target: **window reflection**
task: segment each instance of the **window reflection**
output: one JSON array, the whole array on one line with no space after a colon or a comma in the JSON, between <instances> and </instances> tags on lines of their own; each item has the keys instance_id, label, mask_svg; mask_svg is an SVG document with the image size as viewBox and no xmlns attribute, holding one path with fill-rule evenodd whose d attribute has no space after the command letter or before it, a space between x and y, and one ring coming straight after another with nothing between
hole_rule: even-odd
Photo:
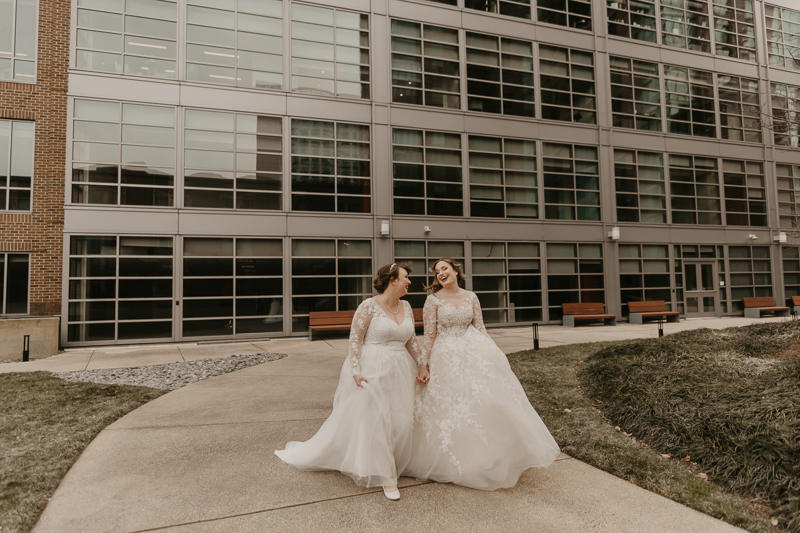
<instances>
[{"instance_id":1,"label":"window reflection","mask_svg":"<svg viewBox=\"0 0 800 533\"><path fill-rule=\"evenodd\" d=\"M451 29L398 20L391 20L391 42L392 52L392 102L460 109L461 105L460 96L458 31Z\"/></svg>"},{"instance_id":2,"label":"window reflection","mask_svg":"<svg viewBox=\"0 0 800 533\"><path fill-rule=\"evenodd\" d=\"M80 69L171 79L176 78L177 2L173 0L150 0L146 1L127 1L124 8L122 2L82 3L78 10L78 25L76 47L76 66Z\"/></svg>"},{"instance_id":3,"label":"window reflection","mask_svg":"<svg viewBox=\"0 0 800 533\"><path fill-rule=\"evenodd\" d=\"M370 99L369 37L369 20L367 15L345 11L292 3L292 91L323 95Z\"/></svg>"},{"instance_id":4,"label":"window reflection","mask_svg":"<svg viewBox=\"0 0 800 533\"><path fill-rule=\"evenodd\" d=\"M292 119L292 210L367 213L371 212L371 190L370 127L354 124Z\"/></svg>"},{"instance_id":5,"label":"window reflection","mask_svg":"<svg viewBox=\"0 0 800 533\"><path fill-rule=\"evenodd\" d=\"M34 122L0 120L0 211L30 211L33 179Z\"/></svg>"},{"instance_id":6,"label":"window reflection","mask_svg":"<svg viewBox=\"0 0 800 533\"><path fill-rule=\"evenodd\" d=\"M538 191L536 153L536 141L474 136L470 135L469 143L470 215L474 217L525 218L538 218Z\"/></svg>"},{"instance_id":7,"label":"window reflection","mask_svg":"<svg viewBox=\"0 0 800 533\"><path fill-rule=\"evenodd\" d=\"M216 8L206 7L210 3L200 0L190 0L187 7L186 46L186 79L191 80L226 85L267 89L282 89L282 2L278 0L240 1L235 9L233 3L212 3Z\"/></svg>"},{"instance_id":8,"label":"window reflection","mask_svg":"<svg viewBox=\"0 0 800 533\"><path fill-rule=\"evenodd\" d=\"M184 149L184 203L185 207L257 210L282 210L282 119L275 117L187 109L185 113Z\"/></svg>"},{"instance_id":9,"label":"window reflection","mask_svg":"<svg viewBox=\"0 0 800 533\"><path fill-rule=\"evenodd\" d=\"M184 303L182 327L183 335L189 337L221 336L273 332L283 333L283 277L282 244L281 240L238 238L185 238L184 243L184 274L183 287Z\"/></svg>"},{"instance_id":10,"label":"window reflection","mask_svg":"<svg viewBox=\"0 0 800 533\"><path fill-rule=\"evenodd\" d=\"M294 239L292 245L292 332L299 333L308 331L308 313L312 311L334 311L355 310L364 299L372 295L372 242L365 240L328 240Z\"/></svg>"},{"instance_id":11,"label":"window reflection","mask_svg":"<svg viewBox=\"0 0 800 533\"><path fill-rule=\"evenodd\" d=\"M3 0L0 4L0 80L12 80L25 83L36 83L36 78L38 27L38 0Z\"/></svg>"},{"instance_id":12,"label":"window reflection","mask_svg":"<svg viewBox=\"0 0 800 533\"><path fill-rule=\"evenodd\" d=\"M73 130L71 199L73 203L169 207L174 205L175 147L175 109L171 107L88 100L75 100Z\"/></svg>"},{"instance_id":13,"label":"window reflection","mask_svg":"<svg viewBox=\"0 0 800 533\"><path fill-rule=\"evenodd\" d=\"M393 193L395 214L420 214L454 216L463 216L463 187L460 134L402 129L396 128L392 130L393 140Z\"/></svg>"},{"instance_id":14,"label":"window reflection","mask_svg":"<svg viewBox=\"0 0 800 533\"><path fill-rule=\"evenodd\" d=\"M98 342L172 338L173 298L173 239L168 237L124 236L71 236L69 253L68 338L69 342Z\"/></svg>"}]
</instances>

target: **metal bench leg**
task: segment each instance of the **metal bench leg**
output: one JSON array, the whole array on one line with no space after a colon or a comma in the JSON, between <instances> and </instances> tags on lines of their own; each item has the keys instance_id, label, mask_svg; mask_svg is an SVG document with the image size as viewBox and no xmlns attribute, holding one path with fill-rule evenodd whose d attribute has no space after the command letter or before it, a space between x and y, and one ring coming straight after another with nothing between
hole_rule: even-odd
<instances>
[{"instance_id":1,"label":"metal bench leg","mask_svg":"<svg viewBox=\"0 0 800 533\"><path fill-rule=\"evenodd\" d=\"M308 333L308 337L309 341L313 341L313 329L310 327L309 326Z\"/></svg>"},{"instance_id":2,"label":"metal bench leg","mask_svg":"<svg viewBox=\"0 0 800 533\"><path fill-rule=\"evenodd\" d=\"M575 321L573 316L571 315L564 315L563 317L563 321L562 325L565 327L575 327Z\"/></svg>"},{"instance_id":3,"label":"metal bench leg","mask_svg":"<svg viewBox=\"0 0 800 533\"><path fill-rule=\"evenodd\" d=\"M629 316L629 322L633 324L643 324L643 317L642 313L630 313Z\"/></svg>"}]
</instances>

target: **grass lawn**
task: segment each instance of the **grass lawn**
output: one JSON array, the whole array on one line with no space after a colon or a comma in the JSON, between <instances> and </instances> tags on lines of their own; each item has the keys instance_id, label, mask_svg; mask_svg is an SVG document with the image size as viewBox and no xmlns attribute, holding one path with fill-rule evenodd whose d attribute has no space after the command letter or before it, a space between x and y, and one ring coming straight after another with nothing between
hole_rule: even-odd
<instances>
[{"instance_id":1,"label":"grass lawn","mask_svg":"<svg viewBox=\"0 0 800 533\"><path fill-rule=\"evenodd\" d=\"M669 335L661 339L570 345L511 354L508 359L534 405L565 453L628 481L751 532L800 531L800 358L794 348L800 348L800 323L783 322L720 330L703 329ZM777 529L771 521L776 518L781 521Z\"/></svg>"},{"instance_id":2,"label":"grass lawn","mask_svg":"<svg viewBox=\"0 0 800 533\"><path fill-rule=\"evenodd\" d=\"M67 382L50 376L48 372L0 374L0 451L0 532L26 532L31 529L62 479L92 439L105 427L127 413L168 391L140 387Z\"/></svg>"}]
</instances>

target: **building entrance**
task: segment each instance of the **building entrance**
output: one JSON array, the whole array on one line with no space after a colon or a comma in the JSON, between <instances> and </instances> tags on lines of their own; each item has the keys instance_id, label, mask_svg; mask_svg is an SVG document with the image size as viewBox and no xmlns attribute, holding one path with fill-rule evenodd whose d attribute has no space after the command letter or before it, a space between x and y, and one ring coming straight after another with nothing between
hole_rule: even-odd
<instances>
[{"instance_id":1,"label":"building entrance","mask_svg":"<svg viewBox=\"0 0 800 533\"><path fill-rule=\"evenodd\" d=\"M719 301L719 292L714 284L717 277L717 263L713 261L704 261L700 262L684 262L685 304L685 318L714 317L721 317L721 309Z\"/></svg>"}]
</instances>

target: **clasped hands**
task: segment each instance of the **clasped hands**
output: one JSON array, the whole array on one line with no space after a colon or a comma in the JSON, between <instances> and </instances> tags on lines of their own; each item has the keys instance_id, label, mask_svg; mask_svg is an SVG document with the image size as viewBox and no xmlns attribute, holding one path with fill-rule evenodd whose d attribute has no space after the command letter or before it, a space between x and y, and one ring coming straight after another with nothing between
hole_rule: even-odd
<instances>
[{"instance_id":1,"label":"clasped hands","mask_svg":"<svg viewBox=\"0 0 800 533\"><path fill-rule=\"evenodd\" d=\"M416 377L417 382L424 385L428 383L430 379L430 375L426 364L424 363L420 365L418 373Z\"/></svg>"}]
</instances>

